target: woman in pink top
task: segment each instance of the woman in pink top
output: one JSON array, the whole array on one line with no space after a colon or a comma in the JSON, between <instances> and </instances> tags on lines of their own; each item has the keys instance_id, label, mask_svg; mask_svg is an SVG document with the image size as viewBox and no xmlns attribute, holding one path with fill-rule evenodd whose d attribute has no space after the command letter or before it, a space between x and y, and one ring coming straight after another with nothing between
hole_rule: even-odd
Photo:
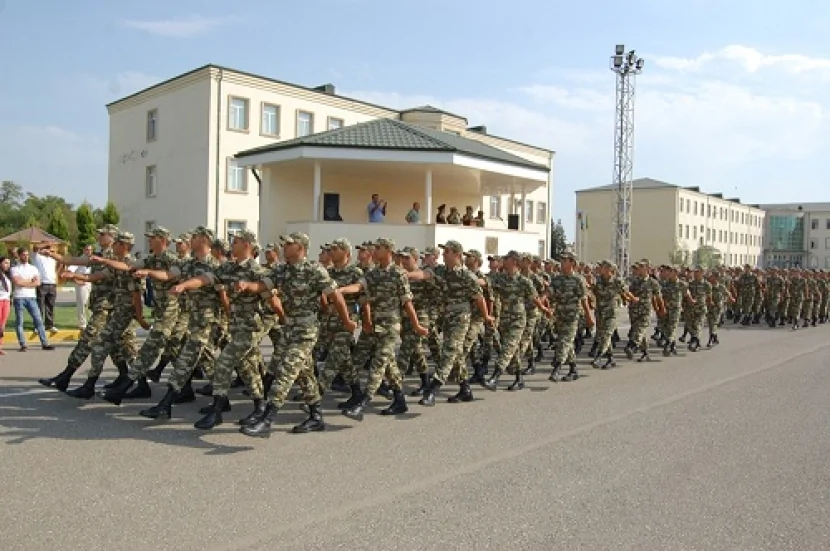
<instances>
[{"instance_id":1,"label":"woman in pink top","mask_svg":"<svg viewBox=\"0 0 830 551\"><path fill-rule=\"evenodd\" d=\"M4 329L10 313L12 284L9 272L11 264L9 257L0 257L0 355L5 355L5 351L2 348L3 343Z\"/></svg>"}]
</instances>

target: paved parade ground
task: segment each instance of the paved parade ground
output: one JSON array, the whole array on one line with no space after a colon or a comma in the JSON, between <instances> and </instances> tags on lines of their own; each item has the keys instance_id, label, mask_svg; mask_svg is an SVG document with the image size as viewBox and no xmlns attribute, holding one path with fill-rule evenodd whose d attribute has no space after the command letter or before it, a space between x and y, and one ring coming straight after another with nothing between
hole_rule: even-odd
<instances>
[{"instance_id":1,"label":"paved parade ground","mask_svg":"<svg viewBox=\"0 0 830 551\"><path fill-rule=\"evenodd\" d=\"M162 396L162 386L154 386L154 399L114 407L98 399L86 404L37 385L36 378L57 374L70 350L10 352L0 360L0 531L3 550L114 549L282 549L301 550L362 549L685 550L823 550L830 539L830 325L796 331L758 327L723 329L719 348L667 359L657 354L649 365L620 360L618 369L598 372L581 359L581 381L550 384L548 362L520 393L475 389L477 401L453 406L444 400L456 387L445 389L436 408L422 408L410 397L410 413L396 420L373 415L357 423L330 409L343 395L326 397L328 432L305 435L287 433L304 417L295 403L279 414L276 432L266 441L240 435L234 422L251 410L239 392L224 425L208 433L191 427L207 398L175 408L171 422L147 421L136 413Z\"/></svg>"}]
</instances>

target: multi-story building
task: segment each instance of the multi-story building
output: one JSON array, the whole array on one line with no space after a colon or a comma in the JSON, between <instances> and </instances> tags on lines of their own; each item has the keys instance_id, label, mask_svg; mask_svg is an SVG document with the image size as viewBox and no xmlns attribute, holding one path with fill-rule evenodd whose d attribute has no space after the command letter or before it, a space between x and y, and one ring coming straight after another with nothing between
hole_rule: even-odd
<instances>
[{"instance_id":1,"label":"multi-story building","mask_svg":"<svg viewBox=\"0 0 830 551\"><path fill-rule=\"evenodd\" d=\"M794 267L830 269L830 203L792 203L760 205L767 213L765 227L763 262L766 267Z\"/></svg>"},{"instance_id":2,"label":"multi-story building","mask_svg":"<svg viewBox=\"0 0 830 551\"><path fill-rule=\"evenodd\" d=\"M551 170L553 151L488 134L484 126L470 127L466 118L426 106L401 111L337 95L332 84L309 88L214 65L207 65L153 86L107 105L110 123L109 197L120 210L122 227L139 235L158 223L176 232L204 224L225 236L245 228L260 232L260 183L257 173L238 165L234 156L239 152L370 121L388 118L490 146ZM484 212L487 228L508 230L509 214L520 215L516 230L538 234L536 249L543 253L549 249L551 181L548 177L541 187L530 186L527 193L502 187L497 194L476 196L476 203L457 204L462 212L467 205ZM407 210L423 196L401 194L389 197L388 222L402 222ZM370 190L355 184L355 192L365 206ZM432 222L435 212L422 212L422 219ZM479 179L479 191L495 189ZM436 209L444 197L438 195L434 205Z\"/></svg>"},{"instance_id":3,"label":"multi-story building","mask_svg":"<svg viewBox=\"0 0 830 551\"><path fill-rule=\"evenodd\" d=\"M750 265L757 266L761 261L765 212L757 205L745 205L735 198L725 198L719 193L712 194L703 192L697 187L683 187L648 178L633 181L630 238L631 260L646 258L653 262L664 263L676 259L678 251L688 252L689 261L694 261L696 251L703 247L715 256L719 255L721 264L728 266ZM613 240L615 235L614 219L617 197L616 186L608 185L576 191L577 214L576 251L588 261L594 262L611 257Z\"/></svg>"}]
</instances>

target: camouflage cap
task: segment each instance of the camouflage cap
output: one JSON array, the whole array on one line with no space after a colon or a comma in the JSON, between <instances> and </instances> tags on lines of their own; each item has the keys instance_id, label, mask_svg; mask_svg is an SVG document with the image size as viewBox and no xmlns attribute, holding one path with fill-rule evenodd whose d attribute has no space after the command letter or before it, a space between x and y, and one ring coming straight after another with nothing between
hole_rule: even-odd
<instances>
[{"instance_id":1,"label":"camouflage cap","mask_svg":"<svg viewBox=\"0 0 830 551\"><path fill-rule=\"evenodd\" d=\"M509 259L520 260L521 256L519 252L515 250L512 250L502 257L502 259Z\"/></svg>"},{"instance_id":2,"label":"camouflage cap","mask_svg":"<svg viewBox=\"0 0 830 551\"><path fill-rule=\"evenodd\" d=\"M396 252L398 255L411 257L416 258L420 256L419 250L411 246L406 246Z\"/></svg>"},{"instance_id":3,"label":"camouflage cap","mask_svg":"<svg viewBox=\"0 0 830 551\"><path fill-rule=\"evenodd\" d=\"M211 247L220 249L225 252L228 252L230 249L230 245L227 240L219 238L212 240Z\"/></svg>"},{"instance_id":4,"label":"camouflage cap","mask_svg":"<svg viewBox=\"0 0 830 551\"><path fill-rule=\"evenodd\" d=\"M695 265L691 268L692 270L693 271L702 271L705 269L700 265Z\"/></svg>"},{"instance_id":5,"label":"camouflage cap","mask_svg":"<svg viewBox=\"0 0 830 551\"><path fill-rule=\"evenodd\" d=\"M204 226L198 226L190 232L190 236L198 236L205 237L212 241L215 239L215 234L213 230Z\"/></svg>"},{"instance_id":6,"label":"camouflage cap","mask_svg":"<svg viewBox=\"0 0 830 551\"><path fill-rule=\"evenodd\" d=\"M423 254L424 255L432 255L436 256L441 253L440 252L438 248L434 246L429 246L424 249Z\"/></svg>"},{"instance_id":7,"label":"camouflage cap","mask_svg":"<svg viewBox=\"0 0 830 551\"><path fill-rule=\"evenodd\" d=\"M331 249L331 243L325 243L320 246L320 250L323 251L327 251Z\"/></svg>"},{"instance_id":8,"label":"camouflage cap","mask_svg":"<svg viewBox=\"0 0 830 551\"><path fill-rule=\"evenodd\" d=\"M284 245L289 244L299 244L308 249L310 240L309 236L304 233L300 232L292 232L291 234L280 236L279 240Z\"/></svg>"},{"instance_id":9,"label":"camouflage cap","mask_svg":"<svg viewBox=\"0 0 830 551\"><path fill-rule=\"evenodd\" d=\"M373 249L375 245L373 241L364 241L359 245L355 247L356 249L361 250L369 250Z\"/></svg>"},{"instance_id":10,"label":"camouflage cap","mask_svg":"<svg viewBox=\"0 0 830 551\"><path fill-rule=\"evenodd\" d=\"M329 248L335 248L347 251L351 251L351 244L348 239L344 238L337 238L329 243Z\"/></svg>"},{"instance_id":11,"label":"camouflage cap","mask_svg":"<svg viewBox=\"0 0 830 551\"><path fill-rule=\"evenodd\" d=\"M531 261L533 256L529 253L525 252L521 252L520 254L519 252L519 258L523 261Z\"/></svg>"},{"instance_id":12,"label":"camouflage cap","mask_svg":"<svg viewBox=\"0 0 830 551\"><path fill-rule=\"evenodd\" d=\"M374 247L383 247L393 251L395 250L395 244L394 240L386 238L377 238L373 244Z\"/></svg>"},{"instance_id":13,"label":"camouflage cap","mask_svg":"<svg viewBox=\"0 0 830 551\"><path fill-rule=\"evenodd\" d=\"M247 229L243 229L235 233L233 236L234 239L239 239L244 241L256 248L258 246L255 233L252 231Z\"/></svg>"},{"instance_id":14,"label":"camouflage cap","mask_svg":"<svg viewBox=\"0 0 830 551\"><path fill-rule=\"evenodd\" d=\"M533 262L538 263L542 263L542 259L541 256L537 255L533 255L532 258Z\"/></svg>"},{"instance_id":15,"label":"camouflage cap","mask_svg":"<svg viewBox=\"0 0 830 551\"><path fill-rule=\"evenodd\" d=\"M279 247L278 246L277 244L273 243L267 243L264 249L264 251L277 251Z\"/></svg>"},{"instance_id":16,"label":"camouflage cap","mask_svg":"<svg viewBox=\"0 0 830 551\"><path fill-rule=\"evenodd\" d=\"M135 243L135 238L133 234L129 232L120 232L115 236L115 240L118 242L134 245Z\"/></svg>"},{"instance_id":17,"label":"camouflage cap","mask_svg":"<svg viewBox=\"0 0 830 551\"><path fill-rule=\"evenodd\" d=\"M481 252L475 249L471 249L463 253L465 256L474 258L479 261L483 261L482 260L483 257Z\"/></svg>"},{"instance_id":18,"label":"camouflage cap","mask_svg":"<svg viewBox=\"0 0 830 551\"><path fill-rule=\"evenodd\" d=\"M560 261L567 260L565 259L570 260L574 262L575 262L579 261L576 255L570 252L565 252L560 255Z\"/></svg>"},{"instance_id":19,"label":"camouflage cap","mask_svg":"<svg viewBox=\"0 0 830 551\"><path fill-rule=\"evenodd\" d=\"M650 267L650 261L647 259L642 259L637 263L640 264L641 266Z\"/></svg>"},{"instance_id":20,"label":"camouflage cap","mask_svg":"<svg viewBox=\"0 0 830 551\"><path fill-rule=\"evenodd\" d=\"M189 243L190 239L192 238L193 234L185 232L185 233L180 234L174 241L176 243ZM212 231L210 236L211 238L212 236Z\"/></svg>"},{"instance_id":21,"label":"camouflage cap","mask_svg":"<svg viewBox=\"0 0 830 551\"><path fill-rule=\"evenodd\" d=\"M105 225L97 229L97 233L102 234L106 234L110 235L114 237L118 235L120 232L119 228L113 224L105 224Z\"/></svg>"},{"instance_id":22,"label":"camouflage cap","mask_svg":"<svg viewBox=\"0 0 830 551\"><path fill-rule=\"evenodd\" d=\"M488 261L501 261L502 259L502 257L498 255L489 255L487 258Z\"/></svg>"},{"instance_id":23,"label":"camouflage cap","mask_svg":"<svg viewBox=\"0 0 830 551\"><path fill-rule=\"evenodd\" d=\"M165 239L169 239L171 235L170 231L162 226L157 226L149 231L145 232L145 237L151 238L156 237Z\"/></svg>"},{"instance_id":24,"label":"camouflage cap","mask_svg":"<svg viewBox=\"0 0 830 551\"><path fill-rule=\"evenodd\" d=\"M449 250L456 253L462 254L464 251L463 245L459 242L455 240L450 240L443 244L439 244L438 247L445 250Z\"/></svg>"}]
</instances>

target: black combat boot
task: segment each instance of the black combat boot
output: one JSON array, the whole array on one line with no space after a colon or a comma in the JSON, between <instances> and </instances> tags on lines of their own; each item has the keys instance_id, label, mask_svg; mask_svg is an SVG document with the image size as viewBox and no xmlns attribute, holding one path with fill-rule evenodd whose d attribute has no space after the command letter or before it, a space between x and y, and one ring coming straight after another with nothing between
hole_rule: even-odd
<instances>
[{"instance_id":1,"label":"black combat boot","mask_svg":"<svg viewBox=\"0 0 830 551\"><path fill-rule=\"evenodd\" d=\"M135 382L128 377L125 377L120 385L111 388L102 393L102 398L106 401L111 403L114 405L120 405L122 401L126 396L128 392L132 387Z\"/></svg>"},{"instance_id":2,"label":"black combat boot","mask_svg":"<svg viewBox=\"0 0 830 551\"><path fill-rule=\"evenodd\" d=\"M213 404L208 409L205 416L194 424L194 428L202 430L210 430L223 423L223 418L222 414L226 407L229 407L229 401L227 396L214 396Z\"/></svg>"},{"instance_id":3,"label":"black combat boot","mask_svg":"<svg viewBox=\"0 0 830 551\"><path fill-rule=\"evenodd\" d=\"M690 340L688 347L688 351L694 352L698 351L700 347L700 343L698 337L697 337L692 336Z\"/></svg>"},{"instance_id":4,"label":"black combat boot","mask_svg":"<svg viewBox=\"0 0 830 551\"><path fill-rule=\"evenodd\" d=\"M481 385L488 390L492 391L496 391L499 379L503 372L498 368L496 368L491 378L488 380L482 382Z\"/></svg>"},{"instance_id":5,"label":"black combat boot","mask_svg":"<svg viewBox=\"0 0 830 551\"><path fill-rule=\"evenodd\" d=\"M759 324L760 322L761 315L759 314L755 314L752 319L752 324Z\"/></svg>"},{"instance_id":6,"label":"black combat boot","mask_svg":"<svg viewBox=\"0 0 830 551\"><path fill-rule=\"evenodd\" d=\"M338 403L337 408L341 410L350 409L360 403L363 398L363 393L360 387L359 383L354 383L350 385L350 397L344 402Z\"/></svg>"},{"instance_id":7,"label":"black combat boot","mask_svg":"<svg viewBox=\"0 0 830 551\"><path fill-rule=\"evenodd\" d=\"M620 341L621 339L620 337L617 329L616 328L612 334L611 339L612 347L615 348Z\"/></svg>"},{"instance_id":8,"label":"black combat boot","mask_svg":"<svg viewBox=\"0 0 830 551\"><path fill-rule=\"evenodd\" d=\"M719 339L719 337L717 333L716 332L713 336L713 346L718 345L720 344Z\"/></svg>"},{"instance_id":9,"label":"black combat boot","mask_svg":"<svg viewBox=\"0 0 830 551\"><path fill-rule=\"evenodd\" d=\"M606 370L617 366L613 356L613 353L609 350L606 354L606 360L605 364L601 367L601 369Z\"/></svg>"},{"instance_id":10,"label":"black combat boot","mask_svg":"<svg viewBox=\"0 0 830 551\"><path fill-rule=\"evenodd\" d=\"M597 355L597 351L599 343L599 342L595 340L592 344L591 348L588 354L587 353L588 357L595 358Z\"/></svg>"},{"instance_id":11,"label":"black combat boot","mask_svg":"<svg viewBox=\"0 0 830 551\"><path fill-rule=\"evenodd\" d=\"M174 404L181 404L194 402L196 400L196 396L194 390L192 386L192 378L187 381L187 383L183 387L177 394L174 401Z\"/></svg>"},{"instance_id":12,"label":"black combat boot","mask_svg":"<svg viewBox=\"0 0 830 551\"><path fill-rule=\"evenodd\" d=\"M298 425L292 428L292 432L296 434L324 431L326 427L322 415L319 402L314 404L308 404L308 418Z\"/></svg>"},{"instance_id":13,"label":"black combat boot","mask_svg":"<svg viewBox=\"0 0 830 551\"><path fill-rule=\"evenodd\" d=\"M241 433L251 437L266 438L270 437L272 423L279 409L271 404L268 404L265 408L263 415L254 423L250 425L243 426L239 429ZM220 416L220 423L221 421L221 414Z\"/></svg>"},{"instance_id":14,"label":"black combat boot","mask_svg":"<svg viewBox=\"0 0 830 551\"><path fill-rule=\"evenodd\" d=\"M706 346L708 347L706 348L712 348L714 341L714 333L712 333L710 332L708 341Z\"/></svg>"},{"instance_id":15,"label":"black combat boot","mask_svg":"<svg viewBox=\"0 0 830 551\"><path fill-rule=\"evenodd\" d=\"M478 384L482 383L485 379L485 370L482 362L477 362L474 366L474 371L473 375L469 380L469 384Z\"/></svg>"},{"instance_id":16,"label":"black combat boot","mask_svg":"<svg viewBox=\"0 0 830 551\"><path fill-rule=\"evenodd\" d=\"M474 398L469 381L461 381L460 385L460 389L458 393L447 400L449 403L453 403L472 402Z\"/></svg>"},{"instance_id":17,"label":"black combat boot","mask_svg":"<svg viewBox=\"0 0 830 551\"><path fill-rule=\"evenodd\" d=\"M394 397L392 390L388 383L385 381L383 381L377 390L377 394L387 399L388 400L392 400Z\"/></svg>"},{"instance_id":18,"label":"black combat boot","mask_svg":"<svg viewBox=\"0 0 830 551\"><path fill-rule=\"evenodd\" d=\"M95 393L95 388L98 378L97 376L90 376L82 386L66 392L67 395L75 398L88 400L94 397Z\"/></svg>"},{"instance_id":19,"label":"black combat boot","mask_svg":"<svg viewBox=\"0 0 830 551\"><path fill-rule=\"evenodd\" d=\"M554 360L552 363L553 368L548 380L555 383L560 381L558 377L560 372L561 364L560 364Z\"/></svg>"},{"instance_id":20,"label":"black combat boot","mask_svg":"<svg viewBox=\"0 0 830 551\"><path fill-rule=\"evenodd\" d=\"M352 408L342 410L342 414L350 418L358 421L362 421L364 417L364 411L368 406L371 401L371 397L365 393L359 403L355 404Z\"/></svg>"},{"instance_id":21,"label":"black combat boot","mask_svg":"<svg viewBox=\"0 0 830 551\"><path fill-rule=\"evenodd\" d=\"M409 410L402 390L398 389L393 391L393 401L391 405L379 413L385 416L396 415L400 415L405 413Z\"/></svg>"},{"instance_id":22,"label":"black combat boot","mask_svg":"<svg viewBox=\"0 0 830 551\"><path fill-rule=\"evenodd\" d=\"M116 367L118 371L118 377L110 383L104 385L103 388L106 390L113 388L122 384L127 377L128 372L129 368L126 361L122 360L115 363Z\"/></svg>"},{"instance_id":23,"label":"black combat boot","mask_svg":"<svg viewBox=\"0 0 830 551\"><path fill-rule=\"evenodd\" d=\"M172 415L172 406L178 394L172 385L168 385L168 389L166 394L157 405L139 412L141 416L152 419L163 418L170 419Z\"/></svg>"},{"instance_id":24,"label":"black combat boot","mask_svg":"<svg viewBox=\"0 0 830 551\"><path fill-rule=\"evenodd\" d=\"M535 363L533 358L529 358L527 367L521 372L525 375L531 375L535 374L536 370Z\"/></svg>"},{"instance_id":25,"label":"black combat boot","mask_svg":"<svg viewBox=\"0 0 830 551\"><path fill-rule=\"evenodd\" d=\"M212 411L213 405L211 402L211 404L203 407L199 409L199 414L206 415ZM227 413L231 411L231 406L229 401L223 405L222 413Z\"/></svg>"},{"instance_id":26,"label":"black combat boot","mask_svg":"<svg viewBox=\"0 0 830 551\"><path fill-rule=\"evenodd\" d=\"M418 396L422 396L429 386L430 377L428 373L423 373L419 375L420 380L420 384L419 388L409 394L414 397Z\"/></svg>"},{"instance_id":27,"label":"black combat boot","mask_svg":"<svg viewBox=\"0 0 830 551\"><path fill-rule=\"evenodd\" d=\"M574 340L574 346L575 354L578 355L580 354L584 345L584 339L581 333L578 332Z\"/></svg>"},{"instance_id":28,"label":"black combat boot","mask_svg":"<svg viewBox=\"0 0 830 551\"><path fill-rule=\"evenodd\" d=\"M142 377L136 381L135 386L128 392L124 395L123 399L144 399L152 397L152 392L146 378Z\"/></svg>"},{"instance_id":29,"label":"black combat boot","mask_svg":"<svg viewBox=\"0 0 830 551\"><path fill-rule=\"evenodd\" d=\"M195 390L196 393L201 395L203 396L207 396L209 397L213 395L213 387L212 383L208 383L208 384L200 388Z\"/></svg>"},{"instance_id":30,"label":"black combat boot","mask_svg":"<svg viewBox=\"0 0 830 551\"><path fill-rule=\"evenodd\" d=\"M534 358L534 362L539 362L543 360L544 356L544 353L543 348L541 342L536 343L536 354Z\"/></svg>"},{"instance_id":31,"label":"black combat boot","mask_svg":"<svg viewBox=\"0 0 830 551\"><path fill-rule=\"evenodd\" d=\"M159 360L158 365L147 373L147 377L150 381L155 382L159 382L164 369L169 365L172 360L170 356L166 355L162 355Z\"/></svg>"},{"instance_id":32,"label":"black combat boot","mask_svg":"<svg viewBox=\"0 0 830 551\"><path fill-rule=\"evenodd\" d=\"M331 390L338 392L349 392L350 388L346 382L341 374L337 374L332 381L330 386Z\"/></svg>"},{"instance_id":33,"label":"black combat boot","mask_svg":"<svg viewBox=\"0 0 830 551\"><path fill-rule=\"evenodd\" d=\"M66 392L67 389L72 377L78 368L66 367L61 373L54 377L50 378L43 378L38 380L38 383L44 386L49 387L54 386L59 392Z\"/></svg>"},{"instance_id":34,"label":"black combat boot","mask_svg":"<svg viewBox=\"0 0 830 551\"><path fill-rule=\"evenodd\" d=\"M523 374L517 370L515 377L514 382L509 385L507 389L509 391L518 391L524 389L525 383L524 384Z\"/></svg>"},{"instance_id":35,"label":"black combat boot","mask_svg":"<svg viewBox=\"0 0 830 551\"><path fill-rule=\"evenodd\" d=\"M640 351L641 351L641 357L637 359L637 362L650 362L651 358L647 347L643 347Z\"/></svg>"},{"instance_id":36,"label":"black combat boot","mask_svg":"<svg viewBox=\"0 0 830 551\"><path fill-rule=\"evenodd\" d=\"M430 382L430 383L423 396L419 402L420 405L430 407L435 405L435 400L437 392L443 384L434 378Z\"/></svg>"},{"instance_id":37,"label":"black combat boot","mask_svg":"<svg viewBox=\"0 0 830 551\"><path fill-rule=\"evenodd\" d=\"M600 354L596 354L593 358L591 365L593 368L597 369L601 367L601 363L600 362L602 355Z\"/></svg>"},{"instance_id":38,"label":"black combat boot","mask_svg":"<svg viewBox=\"0 0 830 551\"><path fill-rule=\"evenodd\" d=\"M747 315L744 316L741 322L741 325L745 326L749 326L751 323L751 316L747 314Z\"/></svg>"},{"instance_id":39,"label":"black combat boot","mask_svg":"<svg viewBox=\"0 0 830 551\"><path fill-rule=\"evenodd\" d=\"M239 420L237 424L241 426L247 426L255 424L265 413L265 401L261 399L254 399L253 401L254 407L253 411L245 417Z\"/></svg>"},{"instance_id":40,"label":"black combat boot","mask_svg":"<svg viewBox=\"0 0 830 551\"><path fill-rule=\"evenodd\" d=\"M663 347L662 354L664 357L668 357L672 354L671 349L672 342L667 341L664 345Z\"/></svg>"},{"instance_id":41,"label":"black combat boot","mask_svg":"<svg viewBox=\"0 0 830 551\"><path fill-rule=\"evenodd\" d=\"M684 328L683 334L679 337L678 341L682 343L685 343L686 341L686 337L689 333L688 334L688 329Z\"/></svg>"},{"instance_id":42,"label":"black combat boot","mask_svg":"<svg viewBox=\"0 0 830 551\"><path fill-rule=\"evenodd\" d=\"M637 346L633 341L629 340L624 350L624 352L626 356L629 360L633 360L634 358L634 351L636 350Z\"/></svg>"}]
</instances>

